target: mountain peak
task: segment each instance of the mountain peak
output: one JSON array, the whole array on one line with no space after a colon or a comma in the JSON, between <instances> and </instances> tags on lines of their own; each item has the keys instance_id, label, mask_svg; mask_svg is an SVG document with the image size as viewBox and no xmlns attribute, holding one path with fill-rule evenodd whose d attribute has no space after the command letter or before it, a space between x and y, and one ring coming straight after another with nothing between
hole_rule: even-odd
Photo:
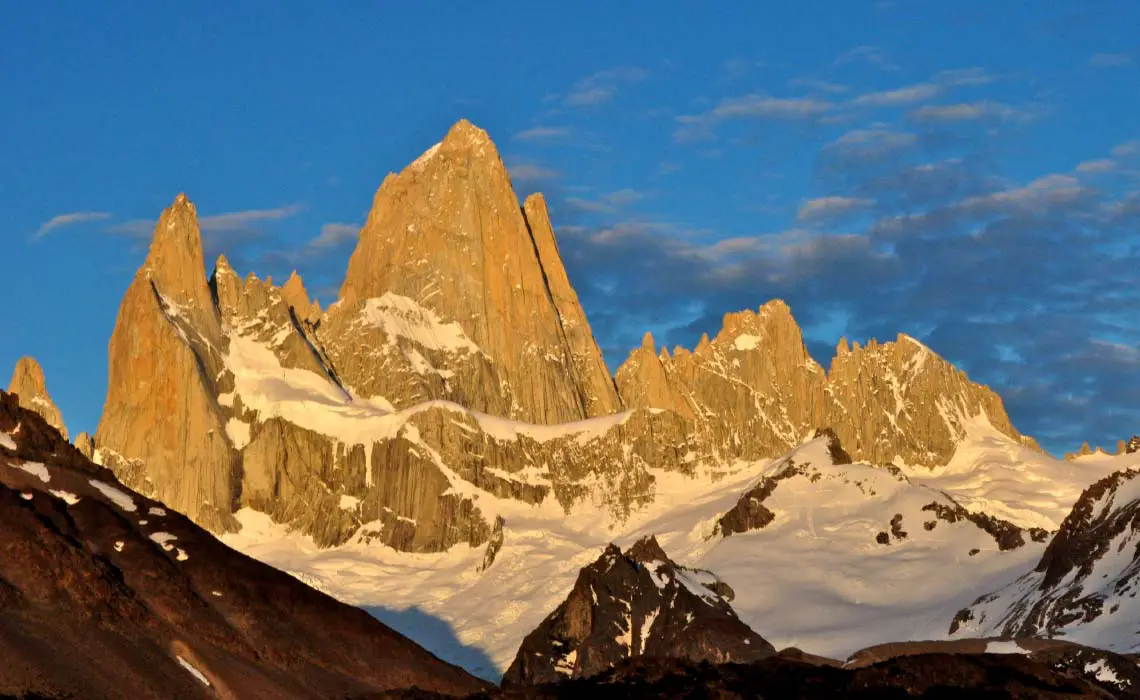
<instances>
[{"instance_id":1,"label":"mountain peak","mask_svg":"<svg viewBox=\"0 0 1140 700\"><path fill-rule=\"evenodd\" d=\"M349 310L389 294L403 298L446 323L453 323L494 367L477 371L488 376L453 377L444 390L454 397L470 394L476 409L538 423L564 422L613 413L621 408L615 388L564 268L543 198L529 198L521 207L505 167L487 133L464 119L454 124L443 140L395 177L386 178L375 198L342 284L339 310ZM458 370L436 364L437 369Z\"/></svg>"},{"instance_id":2,"label":"mountain peak","mask_svg":"<svg viewBox=\"0 0 1140 700\"><path fill-rule=\"evenodd\" d=\"M62 434L65 440L69 437L60 412L48 393L43 369L36 359L27 355L18 360L8 388L8 393L17 395L20 407L37 413Z\"/></svg>"},{"instance_id":3,"label":"mountain peak","mask_svg":"<svg viewBox=\"0 0 1140 700\"><path fill-rule=\"evenodd\" d=\"M491 143L490 137L488 133L465 118L461 118L450 128L443 142L449 145Z\"/></svg>"}]
</instances>

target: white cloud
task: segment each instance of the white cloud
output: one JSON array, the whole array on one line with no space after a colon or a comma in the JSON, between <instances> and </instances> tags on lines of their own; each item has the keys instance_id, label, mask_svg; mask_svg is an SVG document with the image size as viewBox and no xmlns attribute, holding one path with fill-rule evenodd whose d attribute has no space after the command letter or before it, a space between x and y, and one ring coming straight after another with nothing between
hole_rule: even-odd
<instances>
[{"instance_id":1,"label":"white cloud","mask_svg":"<svg viewBox=\"0 0 1140 700\"><path fill-rule=\"evenodd\" d=\"M634 66L621 66L597 72L578 82L564 98L563 105L570 107L592 107L608 102L617 94L620 86L640 82L648 77L648 71L642 68Z\"/></svg>"},{"instance_id":2,"label":"white cloud","mask_svg":"<svg viewBox=\"0 0 1140 700\"><path fill-rule=\"evenodd\" d=\"M1111 159L1098 159L1096 160L1084 161L1078 164L1075 169L1077 172L1088 173L1104 173L1113 171L1117 164Z\"/></svg>"},{"instance_id":3,"label":"white cloud","mask_svg":"<svg viewBox=\"0 0 1140 700\"><path fill-rule=\"evenodd\" d=\"M198 221L200 229L205 232L234 231L245 230L255 223L263 221L281 220L292 216L299 212L302 207L298 204L273 209L247 210L200 217Z\"/></svg>"},{"instance_id":4,"label":"white cloud","mask_svg":"<svg viewBox=\"0 0 1140 700\"><path fill-rule=\"evenodd\" d=\"M515 164L508 167L508 171L512 179L521 182L531 182L555 179L561 177L561 172L556 170L532 164Z\"/></svg>"},{"instance_id":5,"label":"white cloud","mask_svg":"<svg viewBox=\"0 0 1140 700\"><path fill-rule=\"evenodd\" d=\"M343 223L326 223L321 228L319 235L309 242L309 247L319 249L334 247L347 242L354 240L358 237L361 227L355 224Z\"/></svg>"},{"instance_id":6,"label":"white cloud","mask_svg":"<svg viewBox=\"0 0 1140 700\"><path fill-rule=\"evenodd\" d=\"M515 133L513 138L522 141L534 141L556 139L566 137L570 135L570 129L566 127L556 127L538 126Z\"/></svg>"},{"instance_id":7,"label":"white cloud","mask_svg":"<svg viewBox=\"0 0 1140 700\"><path fill-rule=\"evenodd\" d=\"M111 214L106 212L90 211L80 211L56 215L40 226L34 234L34 238L39 238L44 236L53 230L88 222L109 219Z\"/></svg>"},{"instance_id":8,"label":"white cloud","mask_svg":"<svg viewBox=\"0 0 1140 700\"><path fill-rule=\"evenodd\" d=\"M909 104L933 98L941 92L942 86L930 83L922 83L896 89L871 93L860 96L854 100L854 104L861 106L891 106Z\"/></svg>"},{"instance_id":9,"label":"white cloud","mask_svg":"<svg viewBox=\"0 0 1140 700\"><path fill-rule=\"evenodd\" d=\"M1089 59L1088 63L1090 67L1099 68L1125 67L1132 64L1131 58L1128 54L1122 53L1095 53Z\"/></svg>"},{"instance_id":10,"label":"white cloud","mask_svg":"<svg viewBox=\"0 0 1140 700\"><path fill-rule=\"evenodd\" d=\"M849 50L839 55L834 61L834 65L839 66L852 63L865 63L886 71L899 71L899 66L893 62L882 48L870 45L862 45Z\"/></svg>"},{"instance_id":11,"label":"white cloud","mask_svg":"<svg viewBox=\"0 0 1140 700\"><path fill-rule=\"evenodd\" d=\"M814 98L779 98L758 94L750 94L741 97L725 99L719 103L712 113L715 117L722 118L742 117L794 119L818 115L833 109L833 105L830 101Z\"/></svg>"},{"instance_id":12,"label":"white cloud","mask_svg":"<svg viewBox=\"0 0 1140 700\"><path fill-rule=\"evenodd\" d=\"M826 196L818 198L809 199L802 201L797 214L797 220L802 222L828 220L838 218L867 208L873 205L874 201L870 199L839 196Z\"/></svg>"},{"instance_id":13,"label":"white cloud","mask_svg":"<svg viewBox=\"0 0 1140 700\"><path fill-rule=\"evenodd\" d=\"M918 108L910 113L910 117L916 120L929 122L940 121L967 121L988 118L1010 119L1019 115L1018 110L1000 103L985 101L942 105L929 105Z\"/></svg>"}]
</instances>

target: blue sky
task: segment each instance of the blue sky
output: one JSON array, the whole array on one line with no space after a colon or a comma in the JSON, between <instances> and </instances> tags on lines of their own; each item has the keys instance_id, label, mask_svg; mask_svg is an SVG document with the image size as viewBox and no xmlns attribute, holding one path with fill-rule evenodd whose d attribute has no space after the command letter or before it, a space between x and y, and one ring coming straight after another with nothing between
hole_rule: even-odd
<instances>
[{"instance_id":1,"label":"blue sky","mask_svg":"<svg viewBox=\"0 0 1140 700\"><path fill-rule=\"evenodd\" d=\"M239 271L284 278L295 266L325 304L333 298L373 193L388 171L401 169L464 116L490 131L521 193L546 191L567 265L612 368L649 328L661 342L692 346L703 332L716 333L722 313L785 297L806 331L810 350L826 366L840 334L860 340L909 332L1003 394L1015 424L1054 451L1114 441L1140 431L1140 121L1140 3L885 0L877 2L717 3L713 9L678 3L621 3L605 9L536 3L341 3L333 11L317 3L13 3L0 10L0 246L7 292L0 328L0 369L25 354L37 355L72 432L95 429L106 389L106 348L121 297L144 254L150 221L182 190L198 205L209 253L225 252Z\"/></svg>"}]
</instances>

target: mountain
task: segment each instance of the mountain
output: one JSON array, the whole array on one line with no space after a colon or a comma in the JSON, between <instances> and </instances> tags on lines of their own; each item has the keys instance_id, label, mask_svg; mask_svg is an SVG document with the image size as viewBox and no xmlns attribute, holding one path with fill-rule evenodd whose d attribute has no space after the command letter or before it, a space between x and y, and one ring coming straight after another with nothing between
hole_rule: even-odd
<instances>
[{"instance_id":1,"label":"mountain","mask_svg":"<svg viewBox=\"0 0 1140 700\"><path fill-rule=\"evenodd\" d=\"M483 548L491 539L504 499L532 504L554 498L564 510L587 501L622 519L654 499L654 468L690 474L701 465L768 458L787 451L820 428L832 428L856 458L876 464L945 465L965 438L965 424L979 415L1012 441L1022 442L997 398L913 339L849 348L842 342L829 375L806 353L801 331L783 301L725 317L724 330L694 350L657 354L650 336L611 379L562 263L544 199L535 194L519 205L503 162L486 132L462 120L439 143L398 174L389 174L377 192L337 301L322 313L295 272L281 288L250 273L243 281L222 256L207 281L195 208L183 194L161 215L148 255L123 300L111 343L108 394L92 453L135 489L171 504L216 533L235 530L237 510L250 507L310 534L320 546L338 546L360 537L406 551L435 552L461 544Z\"/></svg>"},{"instance_id":2,"label":"mountain","mask_svg":"<svg viewBox=\"0 0 1140 700\"><path fill-rule=\"evenodd\" d=\"M36 412L50 425L57 430L67 439L68 433L60 412L48 393L43 369L33 357L23 357L18 360L7 390L9 394L16 395L21 407Z\"/></svg>"},{"instance_id":3,"label":"mountain","mask_svg":"<svg viewBox=\"0 0 1140 700\"><path fill-rule=\"evenodd\" d=\"M652 536L639 540L626 552L611 544L594 563L582 569L567 599L527 636L503 679L504 684L542 684L570 678L586 678L599 674L626 659L639 657L674 658L719 663L756 661L776 653L774 647L738 619L729 602L733 595L729 587L709 572L684 568L671 561Z\"/></svg>"},{"instance_id":4,"label":"mountain","mask_svg":"<svg viewBox=\"0 0 1140 700\"><path fill-rule=\"evenodd\" d=\"M399 625L395 611L414 609L438 617L456 632L423 641L444 658L464 660L471 644L486 655L468 667L491 679L502 675L523 640L566 596L578 576L611 542L626 548L650 534L684 567L715 570L737 593L735 612L774 640L836 655L881 641L945 636L945 621L980 594L998 587L1033 565L1085 486L1105 473L1101 466L1053 460L1013 427L999 397L907 334L890 342L840 343L827 370L810 357L789 306L778 300L724 317L723 329L694 348L665 351L648 335L611 379L565 268L545 201L539 194L519 202L499 153L485 132L462 120L418 160L382 181L336 300L322 310L295 272L284 284L235 271L223 255L207 278L195 206L180 195L161 216L147 257L123 299L111 342L107 399L98 432L83 448L137 492L167 503L236 547ZM779 605L789 590L804 598L799 605Z\"/></svg>"},{"instance_id":5,"label":"mountain","mask_svg":"<svg viewBox=\"0 0 1140 700\"><path fill-rule=\"evenodd\" d=\"M383 395L400 408L431 398L446 398L476 410L538 424L555 424L615 413L620 407L613 384L562 264L543 198L531 197L521 209L504 164L486 132L463 120L454 125L443 140L397 175L388 175L377 193L349 265L335 313L338 318L366 319L390 309L435 316L450 330L424 338L412 337L404 354L415 373L425 373L409 355L420 345L433 353L426 356L430 368L420 387L422 394L409 393L409 382L376 362L360 363L340 355L347 381L365 395ZM381 327L390 337L399 328Z\"/></svg>"},{"instance_id":6,"label":"mountain","mask_svg":"<svg viewBox=\"0 0 1140 700\"><path fill-rule=\"evenodd\" d=\"M1118 470L1094 483L1085 490L1035 566L1011 584L982 596L955 616L949 634L957 636L992 634L1021 637L1026 636L1059 637L1124 652L1140 651L1140 639L1135 624L1140 608L1135 598L1140 589L1140 540L1137 524L1140 519L1140 454L1128 453L1117 457L1096 456L1077 459L1077 463L1099 464Z\"/></svg>"},{"instance_id":7,"label":"mountain","mask_svg":"<svg viewBox=\"0 0 1140 700\"><path fill-rule=\"evenodd\" d=\"M465 694L485 686L456 667L444 663L363 612L314 591L289 576L230 549L178 512L127 489L108 469L92 464L38 415L19 406L15 396L0 392L0 655L5 659L0 677L0 696L178 698L219 697L271 698L354 697L413 686L439 692Z\"/></svg>"},{"instance_id":8,"label":"mountain","mask_svg":"<svg viewBox=\"0 0 1140 700\"><path fill-rule=\"evenodd\" d=\"M755 459L783 452L819 428L833 429L855 458L875 464L909 464L933 467L946 464L965 435L964 422L982 414L998 431L1017 441L1029 441L1014 430L1000 399L990 388L971 383L966 375L913 338L900 334L895 342L850 345L841 339L827 374L808 354L799 328L785 303L776 299L757 310L726 314L721 331L711 341L706 335L692 352L682 348L658 353L649 334L616 373L619 391L626 406L671 410L694 420L706 441L723 455Z\"/></svg>"}]
</instances>

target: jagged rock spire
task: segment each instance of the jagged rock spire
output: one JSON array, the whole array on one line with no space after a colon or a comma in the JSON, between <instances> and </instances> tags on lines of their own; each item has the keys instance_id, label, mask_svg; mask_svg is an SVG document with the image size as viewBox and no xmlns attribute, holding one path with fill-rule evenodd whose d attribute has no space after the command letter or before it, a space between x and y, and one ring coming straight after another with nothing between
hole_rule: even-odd
<instances>
[{"instance_id":1,"label":"jagged rock spire","mask_svg":"<svg viewBox=\"0 0 1140 700\"><path fill-rule=\"evenodd\" d=\"M477 396L498 385L507 393L501 401L488 400L482 408L497 410L500 403L510 416L538 423L557 423L612 413L620 407L612 382L562 263L543 199L532 197L521 207L499 153L486 132L463 119L451 128L443 140L398 174L384 179L349 263L339 299L345 308L390 294L411 300L447 323L455 323L490 361L496 376L458 377L451 384L476 383L479 388L459 393Z\"/></svg>"},{"instance_id":2,"label":"jagged rock spire","mask_svg":"<svg viewBox=\"0 0 1140 700\"><path fill-rule=\"evenodd\" d=\"M61 433L64 439L68 439L68 432L59 410L48 393L43 369L35 358L26 355L18 360L7 391L18 396L19 405L38 414Z\"/></svg>"},{"instance_id":3,"label":"jagged rock spire","mask_svg":"<svg viewBox=\"0 0 1140 700\"><path fill-rule=\"evenodd\" d=\"M124 296L109 347L109 371L107 396L95 441L108 464L127 485L156 497L216 531L229 528L235 487L235 459L225 431L225 417L216 397L221 392L217 384L224 376L222 362L225 340L212 293L206 279L196 209L182 193L160 216L147 257Z\"/></svg>"}]
</instances>

